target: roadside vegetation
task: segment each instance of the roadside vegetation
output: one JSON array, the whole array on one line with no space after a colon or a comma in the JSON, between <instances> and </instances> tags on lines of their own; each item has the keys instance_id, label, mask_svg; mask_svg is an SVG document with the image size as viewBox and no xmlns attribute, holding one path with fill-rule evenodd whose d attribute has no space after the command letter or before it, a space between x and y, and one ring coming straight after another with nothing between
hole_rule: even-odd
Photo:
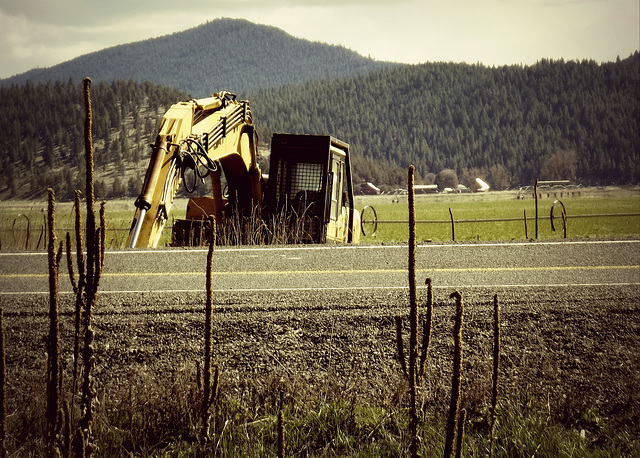
<instances>
[{"instance_id":1,"label":"roadside vegetation","mask_svg":"<svg viewBox=\"0 0 640 458\"><path fill-rule=\"evenodd\" d=\"M125 369L126 378L95 378L90 392L91 426L74 433L74 418L81 423L87 410L69 402L76 393L67 362L55 377L42 367L42 379L14 366L25 357L16 354L16 338L23 340L15 323L26 318L14 313L0 322L9 327L10 345L5 347L10 364L8 372L22 379L9 378L11 415L4 416L3 427L7 434L1 443L10 456L363 456L524 456L561 457L640 456L637 423L637 379L604 372L600 383L618 395L604 410L594 392L583 398L578 385L556 379L563 364L578 364L586 356L607 355L629 360L638 344L634 321L628 316L638 311L629 305L589 310L564 309L562 318L554 318L555 307L541 313L512 298L505 313L506 328L502 331L497 294L492 304L474 301L463 313L463 295L454 291L450 298L434 297L429 280L427 294L410 300L410 310L393 319L380 322L388 329L376 338L395 335L395 341L382 346L397 349L396 358L382 357L393 365L378 373L379 365L372 365L367 379L349 379L346 386L328 371L326 379L311 380L295 373L296 362L283 360L279 364L293 364L286 377L261 374L236 381L214 363L222 358L212 336L218 341L225 331L208 284L205 308L196 307L205 339L195 339L207 344L179 369L160 374L141 367L137 370ZM73 342L72 322L79 323L79 310L63 299L60 309L66 313L51 312L50 321L66 331L54 339L50 333L47 348L61 348L56 360L71 362ZM550 352L557 337L576 350L571 356ZM609 314L624 332L612 334L596 315ZM575 338L599 347L596 354L577 352ZM95 331L99 343L103 315L96 315L91 336ZM109 351L112 356L128 350L125 340ZM58 416L51 414L51 393L57 393ZM85 452L72 449L73 437L80 437ZM209 279L214 252L211 244L206 268ZM98 348L95 357L104 359L106 348ZM540 334L540 320L552 326ZM81 363L80 369L86 377L92 369ZM584 363L602 365L608 358ZM548 300L562 300L551 292ZM59 380L58 389L50 385L52 380ZM333 331L322 339L333 341ZM119 368L110 368L114 373L123 374ZM32 319L47 323L35 314ZM546 391L557 384L558 391ZM562 334L571 328L572 336Z\"/></svg>"},{"instance_id":2,"label":"roadside vegetation","mask_svg":"<svg viewBox=\"0 0 640 458\"><path fill-rule=\"evenodd\" d=\"M409 416L403 405L393 405L393 400L381 400L376 404L350 399L317 400L304 403L288 400L282 408L257 401L224 396L219 401L221 406L216 412L218 419L212 430L214 434L212 456L239 457L277 457L277 420L279 411L283 413L286 430L286 456L398 457L409 456ZM95 456L196 456L200 448L194 407L196 388L194 380L162 381L146 379L132 382L132 389L138 390L137 397L113 399L105 406L98 406L94 435L98 448ZM544 401L528 399L523 395L500 401L497 411L499 419L493 456L499 457L528 456L551 457L637 457L640 450L633 428L613 430L596 409L585 411L576 418L559 419L552 414ZM23 430L17 430L12 418L9 431L13 436L7 445L11 456L43 456L39 407L43 409L42 398L33 398L29 408L22 412ZM417 433L420 440L420 454L424 457L441 457L444 451L446 414L428 412L422 415ZM466 420L462 456L489 456L489 439L486 415ZM258 394L266 399L278 399L279 393L266 391Z\"/></svg>"}]
</instances>

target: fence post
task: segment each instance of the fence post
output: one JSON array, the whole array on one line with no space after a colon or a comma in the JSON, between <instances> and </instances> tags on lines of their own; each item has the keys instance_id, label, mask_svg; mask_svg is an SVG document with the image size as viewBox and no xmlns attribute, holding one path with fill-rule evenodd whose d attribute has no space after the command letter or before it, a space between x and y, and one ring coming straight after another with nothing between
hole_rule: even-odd
<instances>
[{"instance_id":1,"label":"fence post","mask_svg":"<svg viewBox=\"0 0 640 458\"><path fill-rule=\"evenodd\" d=\"M538 191L537 193L538 187L538 179L536 179L535 182L534 186L535 206L535 238L537 241L538 237L538 226L539 228L538 221L539 214L538 211Z\"/></svg>"},{"instance_id":2,"label":"fence post","mask_svg":"<svg viewBox=\"0 0 640 458\"><path fill-rule=\"evenodd\" d=\"M452 236L452 240L455 241L455 228L453 216L451 208L449 206L449 211L451 220Z\"/></svg>"},{"instance_id":3,"label":"fence post","mask_svg":"<svg viewBox=\"0 0 640 458\"><path fill-rule=\"evenodd\" d=\"M526 208L524 211L524 223L525 235L525 239L528 239L528 232L527 223Z\"/></svg>"}]
</instances>

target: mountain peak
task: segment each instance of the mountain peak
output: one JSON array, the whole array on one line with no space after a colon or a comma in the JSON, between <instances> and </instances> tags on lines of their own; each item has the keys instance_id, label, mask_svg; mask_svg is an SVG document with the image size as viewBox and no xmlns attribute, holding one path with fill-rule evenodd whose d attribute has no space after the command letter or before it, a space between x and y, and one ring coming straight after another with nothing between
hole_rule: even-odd
<instances>
[{"instance_id":1,"label":"mountain peak","mask_svg":"<svg viewBox=\"0 0 640 458\"><path fill-rule=\"evenodd\" d=\"M320 79L357 76L391 64L366 58L344 47L332 45L296 38L273 26L255 24L243 19L220 18L184 31L142 41L116 46L81 56L49 68L35 69L0 81L0 85L22 84L28 80L35 82L79 80L88 75L95 81L132 80L140 82L146 81L182 90L196 97L206 96L222 88L234 91L239 94Z\"/></svg>"}]
</instances>

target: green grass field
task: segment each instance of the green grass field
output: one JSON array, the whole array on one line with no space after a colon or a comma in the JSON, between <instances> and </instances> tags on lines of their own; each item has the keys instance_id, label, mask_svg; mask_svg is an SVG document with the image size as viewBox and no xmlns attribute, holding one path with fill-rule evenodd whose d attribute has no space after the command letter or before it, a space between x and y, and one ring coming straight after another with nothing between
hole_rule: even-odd
<instances>
[{"instance_id":1,"label":"green grass field","mask_svg":"<svg viewBox=\"0 0 640 458\"><path fill-rule=\"evenodd\" d=\"M455 222L455 241L492 241L535 239L535 202L530 194L519 200L516 192L496 192L486 194L416 195L417 243L453 241L449 210L450 208ZM640 195L638 189L625 190L619 189L595 190L545 192L539 202L539 217L538 238L544 240L563 238L561 213L558 204L554 212L556 231L552 231L549 216L552 204L557 198L564 204L567 214L567 237L572 239L636 237L640 236ZM33 250L44 250L44 224L46 212L46 202L5 201L0 203L0 249L4 251ZM375 208L379 220L375 236L368 235L362 238L362 244L401 243L408 241L408 223L384 223L391 220L408 221L407 196L358 196L356 200L356 208L361 211L367 205ZM108 249L124 248L134 212L133 200L107 201ZM74 227L72 202L63 202L56 205L56 225L61 238ZM176 199L159 245L167 246L171 240L170 227L172 218L184 218L187 199ZM631 212L637 216L576 218L575 215L599 215ZM517 221L489 222L459 222L465 220L502 219L515 217ZM526 237L524 219L525 211L528 220Z\"/></svg>"},{"instance_id":2,"label":"green grass field","mask_svg":"<svg viewBox=\"0 0 640 458\"><path fill-rule=\"evenodd\" d=\"M455 241L466 241L526 240L535 238L535 200L529 196L524 199L517 199L517 193L495 193L484 195L473 194L461 195L420 195L416 196L416 234L418 243L429 241L439 242L452 240L450 208L455 222ZM637 192L583 192L578 196L555 195L564 204L567 214L567 238L599 238L640 236L640 216L613 217L574 217L578 215L595 215L623 213L640 214L640 199ZM358 197L357 208L361 209L366 205L374 206L379 221L374 237L367 235L363 240L367 243L407 242L408 238L408 225L404 223L384 223L390 220L408 221L407 196L401 196L396 203L389 196ZM545 194L538 204L539 212L538 239L563 239L561 210L558 203L554 210L556 232L552 231L549 217L551 208L555 199L552 194L548 199ZM482 222L458 222L462 220L513 219L518 221ZM525 211L527 218L527 234L525 235Z\"/></svg>"}]
</instances>

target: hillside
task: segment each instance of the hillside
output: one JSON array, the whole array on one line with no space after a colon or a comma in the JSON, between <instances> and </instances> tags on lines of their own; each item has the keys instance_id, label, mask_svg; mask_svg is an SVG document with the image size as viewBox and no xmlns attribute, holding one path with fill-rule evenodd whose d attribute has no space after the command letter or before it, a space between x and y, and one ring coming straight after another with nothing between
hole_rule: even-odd
<instances>
[{"instance_id":1,"label":"hillside","mask_svg":"<svg viewBox=\"0 0 640 458\"><path fill-rule=\"evenodd\" d=\"M320 81L283 89L277 89L249 95L259 125L268 125L272 130L305 133L327 132L349 141L353 151L372 162L357 161L360 175L374 182L400 185L405 181L404 174L398 175L395 170L414 164L421 175L425 177L451 168L470 186L478 176L486 179L495 189L532 184L537 179L568 179L586 184L638 183L640 167L640 54L636 53L627 59L606 63L542 60L535 65L494 67L448 63L433 63L382 70L350 79Z\"/></svg>"},{"instance_id":2,"label":"hillside","mask_svg":"<svg viewBox=\"0 0 640 458\"><path fill-rule=\"evenodd\" d=\"M349 77L367 73L372 70L393 65L366 58L346 48L296 38L275 27L254 24L245 20L235 19L218 19L185 31L134 43L120 45L85 55L49 68L37 69L0 81L0 86L23 85L28 79L35 84L41 83L72 80L79 82L86 76L90 76L94 82L121 80L147 81L164 86L178 89L197 97L204 97L221 90L230 90L239 94L319 79Z\"/></svg>"},{"instance_id":3,"label":"hillside","mask_svg":"<svg viewBox=\"0 0 640 458\"><path fill-rule=\"evenodd\" d=\"M371 181L388 189L405 186L407 165L416 164L419 182L431 183L447 170L468 186L479 176L497 189L530 185L537 179L570 179L584 185L637 184L640 158L640 106L640 54L611 63L542 61L535 65L491 68L478 65L443 63L396 67L352 78L316 81L248 95L263 148L267 148L272 132L330 134L349 142L354 156L352 164L355 184ZM77 168L82 165L82 108L80 83L63 83L0 87L0 150L2 165L0 176L0 199L41 195L48 186L54 186L59 197L67 199L83 179ZM157 121L171 104L186 98L186 93L147 83L117 81L94 84L94 135L100 198L138 194Z\"/></svg>"},{"instance_id":4,"label":"hillside","mask_svg":"<svg viewBox=\"0 0 640 458\"><path fill-rule=\"evenodd\" d=\"M0 200L14 197L27 199L40 198L46 195L47 186L54 189L59 200L71 200L75 189L84 189L84 108L82 84L70 81L33 85L29 81L26 85L0 89L0 151L1 157ZM117 81L110 83L95 83L92 87L93 135L95 156L96 194L100 198L136 195L140 192L150 152L149 144L155 137L158 120L174 102L187 98L183 92L147 83Z\"/></svg>"}]
</instances>

